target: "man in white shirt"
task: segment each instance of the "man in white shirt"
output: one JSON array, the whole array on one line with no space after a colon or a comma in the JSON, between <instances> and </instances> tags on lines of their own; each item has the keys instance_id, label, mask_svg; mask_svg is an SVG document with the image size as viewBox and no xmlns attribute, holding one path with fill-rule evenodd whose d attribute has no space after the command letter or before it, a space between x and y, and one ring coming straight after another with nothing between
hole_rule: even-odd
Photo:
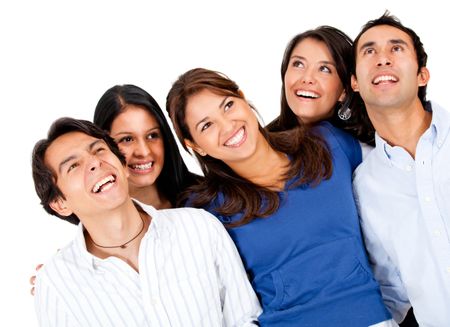
<instances>
[{"instance_id":1,"label":"man in white shirt","mask_svg":"<svg viewBox=\"0 0 450 327\"><path fill-rule=\"evenodd\" d=\"M127 172L124 159L113 140L91 122L62 117L51 126L47 138L38 142L34 148L32 161L33 175L36 191L46 211L61 218L80 223L75 240L56 254L38 273L35 302L40 326L252 326L261 312L260 306L248 280L235 246L219 221L203 210L188 208L157 210L152 207L133 202L128 193Z\"/></svg>"},{"instance_id":2,"label":"man in white shirt","mask_svg":"<svg viewBox=\"0 0 450 327\"><path fill-rule=\"evenodd\" d=\"M419 326L450 326L450 154L450 113L436 104L426 101L426 86L429 80L429 72L426 66L427 56L420 39L414 31L402 25L397 18L386 13L379 18L367 23L354 41L355 66L351 87L362 97L370 119L376 130L376 147L355 171L354 186L366 245L373 265L375 276L379 280L385 303L398 322L402 321L411 304Z\"/></svg>"}]
</instances>

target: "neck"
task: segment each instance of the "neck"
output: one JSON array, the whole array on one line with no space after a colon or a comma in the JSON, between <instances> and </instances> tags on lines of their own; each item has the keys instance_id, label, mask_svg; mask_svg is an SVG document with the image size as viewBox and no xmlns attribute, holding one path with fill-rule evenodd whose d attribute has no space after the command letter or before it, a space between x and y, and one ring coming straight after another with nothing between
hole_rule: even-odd
<instances>
[{"instance_id":1,"label":"neck","mask_svg":"<svg viewBox=\"0 0 450 327\"><path fill-rule=\"evenodd\" d=\"M156 182L153 184L148 186L142 187L137 187L129 186L130 196L135 199L145 204L150 205L158 209L165 209L173 207L170 201L157 189Z\"/></svg>"},{"instance_id":2,"label":"neck","mask_svg":"<svg viewBox=\"0 0 450 327\"><path fill-rule=\"evenodd\" d=\"M260 133L260 139L257 146L257 149L254 155L244 161L233 163L227 163L229 166L235 173L257 185L279 190L283 189L285 181L284 181L283 176L286 171L289 164L289 160L285 154L277 151L273 148L270 145Z\"/></svg>"},{"instance_id":3,"label":"neck","mask_svg":"<svg viewBox=\"0 0 450 327\"><path fill-rule=\"evenodd\" d=\"M412 103L403 107L379 108L367 107L367 112L372 123L379 136L392 146L402 146L414 159L417 144L420 138L430 125L432 116L430 112L426 111L417 97L416 100Z\"/></svg>"},{"instance_id":4,"label":"neck","mask_svg":"<svg viewBox=\"0 0 450 327\"><path fill-rule=\"evenodd\" d=\"M82 222L86 230L86 247L89 252L101 258L106 258L110 256L116 256L122 258L127 261L126 257L133 257L137 254L141 240L149 226L148 220L148 216L143 214L141 215L130 198L123 206L97 215L91 219L83 219ZM127 243L125 249L119 246Z\"/></svg>"}]
</instances>

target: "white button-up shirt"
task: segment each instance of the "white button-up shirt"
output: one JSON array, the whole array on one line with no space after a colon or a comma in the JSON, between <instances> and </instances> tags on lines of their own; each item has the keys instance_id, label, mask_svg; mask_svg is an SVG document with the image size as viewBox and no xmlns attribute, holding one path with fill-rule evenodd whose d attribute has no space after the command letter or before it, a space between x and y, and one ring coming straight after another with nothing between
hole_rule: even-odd
<instances>
[{"instance_id":1,"label":"white button-up shirt","mask_svg":"<svg viewBox=\"0 0 450 327\"><path fill-rule=\"evenodd\" d=\"M450 134L450 113L433 102L431 125L421 137L417 145L415 161L403 147L391 146L376 134L376 147L356 170L353 184L361 218L361 224L366 244L374 269L375 276L379 281L385 302L397 321L401 322L411 303L417 320L421 326L450 326Z\"/></svg>"},{"instance_id":2,"label":"white button-up shirt","mask_svg":"<svg viewBox=\"0 0 450 327\"><path fill-rule=\"evenodd\" d=\"M41 326L128 326L251 326L261 312L258 300L250 284L235 246L222 225L215 217L200 209L185 208L162 210L157 210L149 206L142 205L143 209L152 217L151 225L141 242L139 252L139 273L122 260L116 257L100 259L87 252L81 223L74 241L60 251L38 272L35 299L38 319Z\"/></svg>"}]
</instances>

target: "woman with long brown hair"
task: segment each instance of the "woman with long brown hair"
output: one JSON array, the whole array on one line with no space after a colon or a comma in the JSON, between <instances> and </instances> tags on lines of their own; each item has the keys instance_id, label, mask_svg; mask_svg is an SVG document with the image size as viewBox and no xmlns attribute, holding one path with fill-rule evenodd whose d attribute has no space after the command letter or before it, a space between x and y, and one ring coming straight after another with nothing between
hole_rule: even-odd
<instances>
[{"instance_id":1,"label":"woman with long brown hair","mask_svg":"<svg viewBox=\"0 0 450 327\"><path fill-rule=\"evenodd\" d=\"M185 194L189 205L205 208L216 215L227 227L239 250L250 279L262 303L264 312L259 318L262 326L395 326L383 303L379 289L369 267L361 236L351 183L352 172L361 161L361 150L357 141L328 123L323 123L310 130L302 124L288 131L268 133L261 127L254 112L236 83L220 73L200 68L187 71L174 83L167 97L167 109L178 137L186 150L191 149L200 163L205 179L198 185L190 187Z\"/></svg>"}]
</instances>

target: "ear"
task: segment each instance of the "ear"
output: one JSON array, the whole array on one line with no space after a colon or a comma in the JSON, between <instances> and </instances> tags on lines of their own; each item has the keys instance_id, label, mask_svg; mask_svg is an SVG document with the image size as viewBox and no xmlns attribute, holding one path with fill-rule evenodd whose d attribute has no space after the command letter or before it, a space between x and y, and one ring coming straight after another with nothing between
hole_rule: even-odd
<instances>
[{"instance_id":1,"label":"ear","mask_svg":"<svg viewBox=\"0 0 450 327\"><path fill-rule=\"evenodd\" d=\"M418 83L419 87L426 86L430 78L430 74L428 69L426 68L428 67L421 67L418 74Z\"/></svg>"},{"instance_id":2,"label":"ear","mask_svg":"<svg viewBox=\"0 0 450 327\"><path fill-rule=\"evenodd\" d=\"M187 139L184 139L185 146L192 150L196 152L201 156L206 156L207 154L207 153L193 142Z\"/></svg>"},{"instance_id":3,"label":"ear","mask_svg":"<svg viewBox=\"0 0 450 327\"><path fill-rule=\"evenodd\" d=\"M351 79L351 86L353 90L353 91L358 92L359 92L359 88L357 80L355 76L355 75L352 74Z\"/></svg>"},{"instance_id":4,"label":"ear","mask_svg":"<svg viewBox=\"0 0 450 327\"><path fill-rule=\"evenodd\" d=\"M347 95L345 90L343 90L338 100L340 102L344 102L344 99L345 101Z\"/></svg>"},{"instance_id":5,"label":"ear","mask_svg":"<svg viewBox=\"0 0 450 327\"><path fill-rule=\"evenodd\" d=\"M61 199L63 198L58 197L58 198L49 203L49 206L56 212L60 215L63 216L69 216L74 212L69 208L67 206L65 200Z\"/></svg>"}]
</instances>

